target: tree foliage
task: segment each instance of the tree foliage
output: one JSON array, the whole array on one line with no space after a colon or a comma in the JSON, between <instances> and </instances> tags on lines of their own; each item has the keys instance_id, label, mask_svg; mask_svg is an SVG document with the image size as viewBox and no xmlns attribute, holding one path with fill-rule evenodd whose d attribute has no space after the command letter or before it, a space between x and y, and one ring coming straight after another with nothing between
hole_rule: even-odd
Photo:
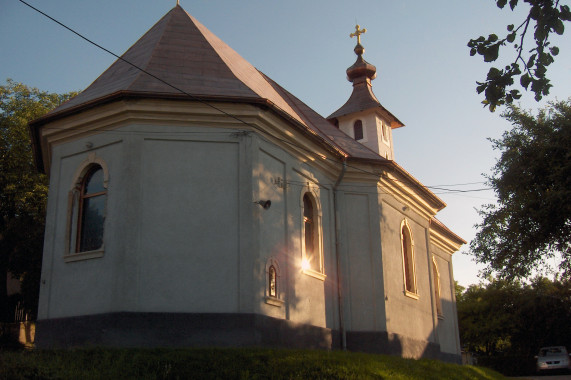
<instances>
[{"instance_id":1,"label":"tree foliage","mask_svg":"<svg viewBox=\"0 0 571 380\"><path fill-rule=\"evenodd\" d=\"M531 358L538 353L540 347L555 345L571 346L571 284L570 280L552 280L539 276L528 284L493 279L488 285L472 285L461 293L461 297L457 301L457 306L461 344L468 350L481 356L519 356Z\"/></svg>"},{"instance_id":2,"label":"tree foliage","mask_svg":"<svg viewBox=\"0 0 571 380\"><path fill-rule=\"evenodd\" d=\"M498 105L511 104L513 100L522 97L518 89L510 89L514 84L514 80L519 77L519 82L522 87L533 92L537 101L541 100L543 96L549 94L549 90L552 86L546 75L548 67L559 53L559 47L550 45L549 38L552 33L559 35L564 34L565 22L571 21L571 12L568 5L560 5L560 0L522 0L529 5L529 11L527 17L517 26L513 24L507 26L507 31L502 38L495 34L491 34L487 37L481 36L476 39L471 39L468 44L471 57L477 54L482 56L485 62L495 62L500 55L500 49L511 45L515 50L515 57L511 63L503 68L490 67L485 81L477 83L477 92L485 95L484 105L489 107L490 111L494 111ZM529 50L525 47L526 41L532 28L535 46ZM508 4L508 0L495 0L498 7L502 9ZM519 0L509 0L509 6L513 12L518 4Z\"/></svg>"},{"instance_id":3,"label":"tree foliage","mask_svg":"<svg viewBox=\"0 0 571 380\"><path fill-rule=\"evenodd\" d=\"M35 315L37 305L43 243L47 189L47 178L35 168L27 124L30 121L43 115L73 95L72 93L62 95L44 92L13 81L9 79L5 85L0 86L0 311L0 320L10 320L6 284L6 277L8 272L21 280L22 300L29 313Z\"/></svg>"},{"instance_id":4,"label":"tree foliage","mask_svg":"<svg viewBox=\"0 0 571 380\"><path fill-rule=\"evenodd\" d=\"M496 273L503 278L526 278L552 257L559 261L559 272L568 279L571 273L571 99L548 105L535 116L512 105L503 115L513 126L511 130L504 133L501 139L492 141L495 149L502 152L487 183L496 191L497 204L485 205L479 212L483 219L481 223L476 226L479 230L469 246L477 262L486 264L485 274Z\"/></svg>"}]
</instances>

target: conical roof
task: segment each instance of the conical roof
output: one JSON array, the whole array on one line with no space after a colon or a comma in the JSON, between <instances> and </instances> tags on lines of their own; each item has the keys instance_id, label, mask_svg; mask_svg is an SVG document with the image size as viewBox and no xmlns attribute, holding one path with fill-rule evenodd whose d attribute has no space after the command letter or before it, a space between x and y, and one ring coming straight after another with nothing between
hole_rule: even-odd
<instances>
[{"instance_id":1,"label":"conical roof","mask_svg":"<svg viewBox=\"0 0 571 380\"><path fill-rule=\"evenodd\" d=\"M273 99L285 110L295 114L277 95L257 70L178 5L160 20L144 35L83 92L54 111L57 112L120 91L126 91L147 93L184 95L180 90L196 96L257 97ZM153 75L142 72L139 68Z\"/></svg>"},{"instance_id":2,"label":"conical roof","mask_svg":"<svg viewBox=\"0 0 571 380\"><path fill-rule=\"evenodd\" d=\"M181 7L177 5L160 20L86 89L76 96L41 118L31 123L33 129L52 119L61 117L111 98L133 95L149 97L176 97L187 98L190 94L193 98L213 100L219 99L258 103L262 101L272 109L292 120L346 156L379 160L385 160L371 150L356 142L291 94L260 72L225 43L217 37Z\"/></svg>"}]
</instances>

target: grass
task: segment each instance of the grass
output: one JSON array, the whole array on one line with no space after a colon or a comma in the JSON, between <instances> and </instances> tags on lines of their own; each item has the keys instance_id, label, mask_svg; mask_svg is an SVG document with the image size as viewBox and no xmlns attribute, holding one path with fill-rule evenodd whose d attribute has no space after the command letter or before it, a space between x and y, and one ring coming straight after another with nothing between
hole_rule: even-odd
<instances>
[{"instance_id":1,"label":"grass","mask_svg":"<svg viewBox=\"0 0 571 380\"><path fill-rule=\"evenodd\" d=\"M96 348L76 350L14 351L0 352L0 379L140 379L397 379L484 379L489 380L506 378L494 371L480 367L455 365L432 360L413 360L390 356L334 351L284 350L260 349L104 349Z\"/></svg>"}]
</instances>

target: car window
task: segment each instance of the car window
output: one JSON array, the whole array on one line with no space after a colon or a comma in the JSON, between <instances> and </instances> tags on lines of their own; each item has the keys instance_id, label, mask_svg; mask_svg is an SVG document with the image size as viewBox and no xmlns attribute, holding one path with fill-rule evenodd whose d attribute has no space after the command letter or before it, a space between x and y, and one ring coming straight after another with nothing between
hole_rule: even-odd
<instances>
[{"instance_id":1,"label":"car window","mask_svg":"<svg viewBox=\"0 0 571 380\"><path fill-rule=\"evenodd\" d=\"M555 356L559 355L563 353L563 351L562 349L557 347L552 347L554 348L545 349L541 349L540 352L540 356Z\"/></svg>"}]
</instances>

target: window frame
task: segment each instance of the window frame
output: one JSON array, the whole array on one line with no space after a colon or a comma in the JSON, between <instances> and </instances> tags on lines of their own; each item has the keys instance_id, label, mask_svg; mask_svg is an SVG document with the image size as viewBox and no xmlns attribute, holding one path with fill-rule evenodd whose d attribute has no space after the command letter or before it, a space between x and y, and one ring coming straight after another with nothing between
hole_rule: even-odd
<instances>
[{"instance_id":1,"label":"window frame","mask_svg":"<svg viewBox=\"0 0 571 380\"><path fill-rule=\"evenodd\" d=\"M271 297L277 298L278 291L277 274L277 270L275 266L274 265L270 265L268 272L268 296Z\"/></svg>"},{"instance_id":2,"label":"window frame","mask_svg":"<svg viewBox=\"0 0 571 380\"><path fill-rule=\"evenodd\" d=\"M317 193L311 189L305 189L301 194L300 200L301 216L301 248L302 252L301 259L301 265L302 273L323 281L326 277L324 270L323 239L322 226L322 218L321 207ZM312 233L313 243L313 256L311 259L317 258L319 262L317 269L311 267L306 267L307 263L311 262L306 249L306 229L305 202L304 200L307 195L313 209L312 215L313 235Z\"/></svg>"},{"instance_id":3,"label":"window frame","mask_svg":"<svg viewBox=\"0 0 571 380\"><path fill-rule=\"evenodd\" d=\"M409 297L416 299L419 298L416 277L414 241L411 228L406 218L401 224L400 232L402 261L403 269L403 278L404 294ZM407 277L407 267L410 274Z\"/></svg>"},{"instance_id":4,"label":"window frame","mask_svg":"<svg viewBox=\"0 0 571 380\"><path fill-rule=\"evenodd\" d=\"M273 306L280 307L286 302L283 299L283 285L281 279L281 272L279 264L275 257L271 257L266 260L265 277L265 288L264 293L265 303ZM271 280L270 276L271 268L274 268L275 272L275 295L271 295Z\"/></svg>"},{"instance_id":5,"label":"window frame","mask_svg":"<svg viewBox=\"0 0 571 380\"><path fill-rule=\"evenodd\" d=\"M360 119L358 119L353 122L353 137L356 141L360 141L365 140L364 124L362 120ZM360 138L357 138L357 127L360 127Z\"/></svg>"},{"instance_id":6,"label":"window frame","mask_svg":"<svg viewBox=\"0 0 571 380\"><path fill-rule=\"evenodd\" d=\"M84 226L84 217L85 207L87 200L101 196L105 196L105 205L106 207L107 193L107 189L103 186L104 190L99 192L91 193L86 192L88 182L97 171L101 170L102 174L104 175L103 169L100 165L95 164L88 166L88 169L82 179L81 186L79 192L78 210L77 227L76 226L77 234L75 241L75 252L79 253L102 250L103 242L103 235L101 238L102 241L100 246L95 249L82 249L83 238L85 233ZM104 231L105 218L103 219L102 223Z\"/></svg>"},{"instance_id":7,"label":"window frame","mask_svg":"<svg viewBox=\"0 0 571 380\"><path fill-rule=\"evenodd\" d=\"M107 211L108 195L109 173L108 167L104 160L92 153L78 167L74 175L71 188L68 194L68 204L65 251L63 257L65 262L72 262L103 257L105 249L105 230ZM104 191L92 195L88 198L103 194L105 195L105 201L103 227L103 240L101 246L94 250L84 251L80 251L80 247L83 200L84 200L83 193L86 182L89 177L97 168L101 168L103 172L103 184Z\"/></svg>"},{"instance_id":8,"label":"window frame","mask_svg":"<svg viewBox=\"0 0 571 380\"><path fill-rule=\"evenodd\" d=\"M436 305L437 316L439 319L443 319L444 315L442 306L441 289L440 273L438 268L438 264L436 260L436 256L432 255L432 259L433 279L434 293Z\"/></svg>"}]
</instances>

